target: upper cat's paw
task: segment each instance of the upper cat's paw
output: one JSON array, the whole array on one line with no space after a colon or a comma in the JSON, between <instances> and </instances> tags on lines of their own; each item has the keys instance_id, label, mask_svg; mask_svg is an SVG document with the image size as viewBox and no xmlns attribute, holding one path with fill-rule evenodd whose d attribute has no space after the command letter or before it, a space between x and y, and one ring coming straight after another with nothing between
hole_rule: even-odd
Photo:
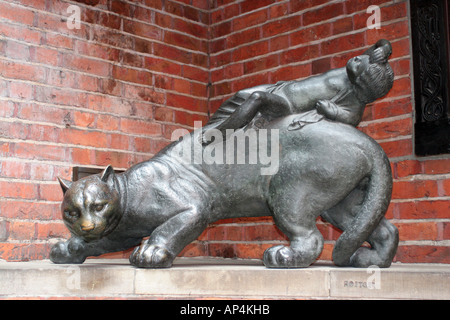
<instances>
[{"instance_id":1,"label":"upper cat's paw","mask_svg":"<svg viewBox=\"0 0 450 320\"><path fill-rule=\"evenodd\" d=\"M146 240L141 246L136 248L131 255L129 259L131 264L137 267L144 268L167 268L171 267L174 259L174 256L165 248L161 246L150 244Z\"/></svg>"},{"instance_id":2,"label":"upper cat's paw","mask_svg":"<svg viewBox=\"0 0 450 320\"><path fill-rule=\"evenodd\" d=\"M52 248L50 254L50 260L55 263L60 264L80 264L85 261L86 257L83 253L84 249L84 244L80 241L75 240L70 240L56 243Z\"/></svg>"}]
</instances>

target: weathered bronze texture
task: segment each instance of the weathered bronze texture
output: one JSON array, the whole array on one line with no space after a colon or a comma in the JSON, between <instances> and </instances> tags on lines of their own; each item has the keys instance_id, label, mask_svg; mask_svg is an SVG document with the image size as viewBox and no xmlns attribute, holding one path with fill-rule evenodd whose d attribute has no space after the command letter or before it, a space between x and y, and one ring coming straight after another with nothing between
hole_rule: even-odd
<instances>
[{"instance_id":1,"label":"weathered bronze texture","mask_svg":"<svg viewBox=\"0 0 450 320\"><path fill-rule=\"evenodd\" d=\"M57 243L51 250L50 259L56 263L82 263L87 257L123 250L137 246L130 258L131 264L138 267L155 268L170 267L174 259L184 247L197 238L209 224L221 219L239 217L272 216L277 226L290 240L290 246L279 245L266 250L263 257L264 265L273 268L290 268L307 267L315 261L323 249L324 240L315 223L318 216L344 231L336 242L333 252L334 263L339 266L367 267L373 265L384 267L390 266L398 245L398 231L384 216L390 201L392 186L390 163L383 150L374 140L355 128L361 119L365 105L386 94L392 86L393 74L387 60L392 51L389 41L381 40L362 55L351 59L345 68L337 69L304 80L277 83L241 91L225 102L204 128L190 133L166 147L150 160L138 164L117 175L109 165L101 174L87 177L75 182L59 180L65 196L62 204L63 220L73 235L69 240ZM271 163L262 160L270 154ZM367 241L371 247L361 245Z\"/></svg>"}]
</instances>

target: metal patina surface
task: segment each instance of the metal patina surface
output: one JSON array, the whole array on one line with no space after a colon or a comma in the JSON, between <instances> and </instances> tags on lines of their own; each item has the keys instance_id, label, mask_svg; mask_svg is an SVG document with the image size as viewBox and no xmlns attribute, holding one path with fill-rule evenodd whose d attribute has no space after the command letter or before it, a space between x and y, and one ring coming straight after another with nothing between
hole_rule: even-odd
<instances>
[{"instance_id":1,"label":"metal patina surface","mask_svg":"<svg viewBox=\"0 0 450 320\"><path fill-rule=\"evenodd\" d=\"M69 240L57 243L51 250L50 259L56 263L83 263L87 257L126 249L137 246L130 258L131 265L146 268L170 268L174 260L184 247L197 238L209 224L220 219L239 217L272 216L278 228L288 236L291 245L270 247L264 254L263 261L268 268L300 268L310 266L322 252L324 240L315 223L318 215L343 231L333 250L333 262L339 266L366 267L370 266L389 267L398 246L398 231L384 216L390 201L392 184L390 164L382 148L372 139L355 128L361 120L365 105L387 94L393 84L393 73L388 62L392 47L387 40L380 40L362 55L349 60L347 66L299 81L288 81L242 90L226 101L202 129L186 134L162 150L153 158L118 174L109 166L99 175L90 176L74 182L59 179L65 196L62 205L63 220L73 235ZM362 247L363 242L368 242L371 247ZM150 236L142 243L142 238Z\"/></svg>"}]
</instances>

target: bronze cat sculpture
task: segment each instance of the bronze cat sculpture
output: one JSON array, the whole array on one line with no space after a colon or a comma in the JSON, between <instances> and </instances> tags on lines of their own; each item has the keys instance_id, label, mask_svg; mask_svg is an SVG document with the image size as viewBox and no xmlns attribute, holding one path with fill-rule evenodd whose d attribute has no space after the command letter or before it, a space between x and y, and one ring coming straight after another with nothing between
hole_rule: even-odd
<instances>
[{"instance_id":1,"label":"bronze cat sculpture","mask_svg":"<svg viewBox=\"0 0 450 320\"><path fill-rule=\"evenodd\" d=\"M130 263L136 267L153 268L170 267L183 248L198 237L209 224L221 219L240 217L272 216L276 225L290 240L290 246L279 245L265 250L263 263L269 268L297 268L310 266L322 252L324 240L316 225L316 217L321 217L343 231L333 248L333 262L339 266L366 267L370 266L389 267L397 250L398 242L398 231L384 216L390 201L392 186L390 163L381 147L372 139L354 127L360 120L365 101L353 104L357 121L340 121L336 114L348 111L351 104L364 94L372 97L369 86L356 95L356 80L345 79L345 70L328 73L332 76L339 75L347 100L317 102L317 109L308 107L310 103L295 96L296 101L308 108L306 117L287 110L283 104L273 106L281 112L278 116L264 111L268 109L274 95L261 92L241 106L229 108L226 101L215 119L200 132L195 131L172 143L150 160L140 163L117 175L109 165L100 175L90 176L75 182L59 179L64 195L62 204L63 220L73 236L69 240L55 244L50 253L50 260L56 263L83 263L87 257L124 250L137 246L130 257ZM276 154L276 169L264 174L267 163L262 161L235 161L240 156L247 160L259 152L264 143L272 155ZM221 138L226 129L236 129L244 138L245 148L228 147ZM381 41L368 52L377 56L390 55L390 43ZM204 161L205 154L217 160L220 154L232 155L229 161ZM211 143L204 144L208 129L220 131ZM323 77L316 77L306 84L324 81ZM361 60L368 66L370 59L364 56ZM381 75L381 79L392 81L393 77ZM343 94L341 88L329 96ZM226 142L233 141L235 135L227 136ZM262 133L271 133L271 139L266 139ZM383 90L389 89L392 83L387 83ZM347 70L349 77L356 72ZM366 241L370 246L361 246Z\"/></svg>"},{"instance_id":2,"label":"bronze cat sculpture","mask_svg":"<svg viewBox=\"0 0 450 320\"><path fill-rule=\"evenodd\" d=\"M380 146L372 139L350 125L324 120L305 126L300 130L288 130L289 125L296 116L292 115L271 121L266 129L277 129L279 133L279 169L274 175L261 175L262 164L224 164L188 163L179 156L186 143L195 143L194 133L170 145L150 160L136 165L121 174L115 174L110 165L99 175L90 176L75 182L60 180L64 193L62 205L63 220L73 235L68 241L58 243L51 249L50 258L54 263L81 263L88 257L127 249L140 244L143 237L150 236L130 255L130 263L138 267L158 268L171 266L174 259L185 246L197 238L209 224L220 219L238 217L273 216L276 225L290 238L290 246L275 246L264 253L263 262L268 267L281 268L306 267L313 263L322 251L324 240L316 225L318 215L344 231L334 246L333 257L335 265L362 267L373 265L389 267L397 249L398 238L397 229L384 218L390 200L392 181L389 161ZM372 247L360 247L366 240Z\"/></svg>"}]
</instances>

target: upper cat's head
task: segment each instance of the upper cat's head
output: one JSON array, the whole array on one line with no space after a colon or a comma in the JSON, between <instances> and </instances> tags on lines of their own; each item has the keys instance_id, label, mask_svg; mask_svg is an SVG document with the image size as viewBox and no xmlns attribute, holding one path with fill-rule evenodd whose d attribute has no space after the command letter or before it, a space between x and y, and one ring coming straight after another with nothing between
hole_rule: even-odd
<instances>
[{"instance_id":1,"label":"upper cat's head","mask_svg":"<svg viewBox=\"0 0 450 320\"><path fill-rule=\"evenodd\" d=\"M64 194L64 198L61 207L64 222L70 231L87 241L97 240L112 232L118 224L122 215L120 204L120 196L115 187L115 175L113 167L109 166L99 175L94 175L72 182L58 178Z\"/></svg>"}]
</instances>

